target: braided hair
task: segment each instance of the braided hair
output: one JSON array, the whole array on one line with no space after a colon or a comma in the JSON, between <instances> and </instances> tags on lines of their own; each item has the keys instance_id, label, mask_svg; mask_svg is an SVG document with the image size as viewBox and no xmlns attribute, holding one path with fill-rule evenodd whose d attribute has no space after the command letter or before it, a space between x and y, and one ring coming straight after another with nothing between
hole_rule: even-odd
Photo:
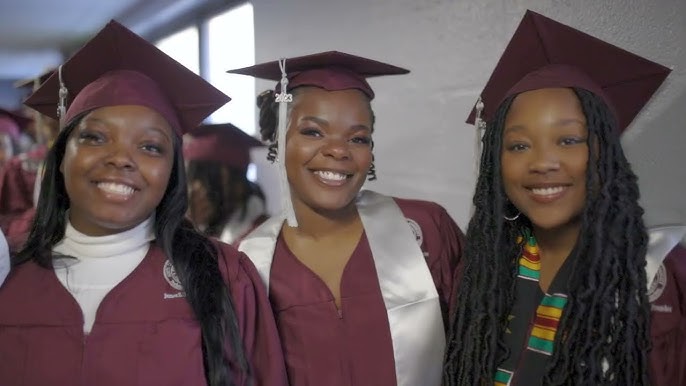
<instances>
[{"instance_id":1,"label":"braided hair","mask_svg":"<svg viewBox=\"0 0 686 386\"><path fill-rule=\"evenodd\" d=\"M199 234L184 216L188 205L186 182L180 137L174 136L174 158L172 172L166 191L156 210L154 227L157 244L173 264L185 291L185 295L201 327L203 358L208 385L213 386L233 385L234 371L240 372L246 377L250 377L250 370L245 356L239 331L235 309L219 268L218 250L209 239ZM66 215L70 202L59 167L62 162L70 133L77 127L84 113L61 131L47 155L36 213L28 238L24 246L13 259L14 266L30 261L52 270L52 248L64 237L66 226ZM225 344L228 340L231 345L231 353L226 353ZM230 369L227 365L229 358L234 365Z\"/></svg>"},{"instance_id":2,"label":"braided hair","mask_svg":"<svg viewBox=\"0 0 686 386\"><path fill-rule=\"evenodd\" d=\"M275 102L275 92L270 89L259 94L256 99L256 104L259 109L259 121L260 133L262 140L269 143L267 158L272 163L277 159L277 151L278 145L276 139L277 134L278 112L279 103ZM367 180L372 181L377 179L374 161L374 155L372 152L372 160L370 168L367 173ZM372 126L372 134L374 130L375 116L370 104L370 110ZM289 91L293 96L294 101L301 89L299 87ZM288 115L290 115L293 103L288 103ZM373 152L375 142L371 141L371 149Z\"/></svg>"},{"instance_id":3,"label":"braided hair","mask_svg":"<svg viewBox=\"0 0 686 386\"><path fill-rule=\"evenodd\" d=\"M579 237L569 257L574 262L568 284L568 302L563 312L551 357L542 384L549 385L607 384L626 385L648 385L649 305L646 292L645 259L648 237L642 220L643 210L638 204L639 192L636 175L632 171L620 145L614 118L601 98L586 90L574 89L587 119L589 138L589 161L586 176L587 193ZM509 355L504 343L504 333L513 303L517 262L522 246L516 241L531 224L523 215L516 221L504 221L508 206L501 175L501 153L504 122L514 96L502 103L483 138L484 147L474 199L475 211L468 228L465 255L464 277L458 289L456 314L451 321L443 383L448 386L492 384L496 369Z\"/></svg>"}]
</instances>

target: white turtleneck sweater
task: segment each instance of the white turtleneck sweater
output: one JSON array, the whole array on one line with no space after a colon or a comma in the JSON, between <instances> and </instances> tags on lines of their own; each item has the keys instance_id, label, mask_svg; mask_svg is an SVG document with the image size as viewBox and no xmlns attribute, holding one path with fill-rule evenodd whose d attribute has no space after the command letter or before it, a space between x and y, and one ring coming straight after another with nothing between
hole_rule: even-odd
<instances>
[{"instance_id":1,"label":"white turtleneck sweater","mask_svg":"<svg viewBox=\"0 0 686 386\"><path fill-rule=\"evenodd\" d=\"M150 241L154 239L154 215L135 227L121 233L105 236L95 237L86 235L78 231L68 222L66 227L64 239L54 246L53 252L75 258L55 258L54 263L55 273L61 283L73 296L81 308L84 318L84 331L87 335L93 326L98 308L103 298L138 266L148 252Z\"/></svg>"}]
</instances>

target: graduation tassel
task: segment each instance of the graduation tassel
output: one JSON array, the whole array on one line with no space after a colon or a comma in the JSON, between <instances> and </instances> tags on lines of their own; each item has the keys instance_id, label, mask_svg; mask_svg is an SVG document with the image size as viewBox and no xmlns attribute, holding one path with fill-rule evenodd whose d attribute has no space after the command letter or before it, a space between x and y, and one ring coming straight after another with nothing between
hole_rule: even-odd
<instances>
[{"instance_id":1,"label":"graduation tassel","mask_svg":"<svg viewBox=\"0 0 686 386\"><path fill-rule=\"evenodd\" d=\"M62 64L58 68L58 74L59 86L57 115L59 119L60 129L64 127L64 121L66 114L66 102L68 95L68 90L65 85L63 80L62 73Z\"/></svg>"},{"instance_id":2,"label":"graduation tassel","mask_svg":"<svg viewBox=\"0 0 686 386\"><path fill-rule=\"evenodd\" d=\"M292 102L292 94L287 92L288 80L287 76L285 59L279 59L279 65L282 75L280 83L280 93L275 95L276 101L279 105L278 112L277 141L277 160L280 179L280 183L282 194L282 205L286 218L287 224L291 227L297 227L298 225L291 198L286 169L285 164L286 142L286 133L288 129L288 103Z\"/></svg>"},{"instance_id":3,"label":"graduation tassel","mask_svg":"<svg viewBox=\"0 0 686 386\"><path fill-rule=\"evenodd\" d=\"M484 104L480 96L479 96L475 107L476 111L474 124L476 129L475 138L475 143L474 170L475 186L478 181L480 169L480 165L482 149L482 139L485 132L486 127L486 123L481 119L483 108L484 110ZM474 215L475 209L476 209L472 200L472 204L470 206L470 217Z\"/></svg>"},{"instance_id":4,"label":"graduation tassel","mask_svg":"<svg viewBox=\"0 0 686 386\"><path fill-rule=\"evenodd\" d=\"M484 103L479 95L475 108L476 109L475 120L475 126L476 130L475 141L475 175L478 179L480 168L481 155L482 149L482 139L486 129L486 122L481 118L484 107Z\"/></svg>"}]
</instances>

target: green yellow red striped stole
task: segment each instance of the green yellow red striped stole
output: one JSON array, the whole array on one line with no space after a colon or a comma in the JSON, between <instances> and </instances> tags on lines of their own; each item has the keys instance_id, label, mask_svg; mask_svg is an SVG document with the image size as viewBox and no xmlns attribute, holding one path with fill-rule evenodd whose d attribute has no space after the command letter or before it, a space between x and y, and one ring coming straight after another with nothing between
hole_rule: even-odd
<instances>
[{"instance_id":1,"label":"green yellow red striped stole","mask_svg":"<svg viewBox=\"0 0 686 386\"><path fill-rule=\"evenodd\" d=\"M567 295L557 293L555 294L546 294L537 309L533 327L528 342L527 349L547 355L551 355L553 351L555 337L563 309L567 302Z\"/></svg>"},{"instance_id":2,"label":"green yellow red striped stole","mask_svg":"<svg viewBox=\"0 0 686 386\"><path fill-rule=\"evenodd\" d=\"M551 355L554 347L554 342L561 315L567 300L567 295L559 293L546 294L537 308L533 327L530 334L527 346L527 349L547 355ZM540 268L541 264L540 259L539 249L535 238L531 232L527 231L524 236L527 240L522 250L522 255L519 260L519 264L518 277L527 280L539 282L540 276Z\"/></svg>"},{"instance_id":3,"label":"green yellow red striped stole","mask_svg":"<svg viewBox=\"0 0 686 386\"><path fill-rule=\"evenodd\" d=\"M525 235L526 241L522 249L522 254L519 261L518 277L524 279L538 282L540 278L540 260L539 249L535 237L528 230ZM521 243L523 237L519 237L518 243Z\"/></svg>"},{"instance_id":4,"label":"green yellow red striped stole","mask_svg":"<svg viewBox=\"0 0 686 386\"><path fill-rule=\"evenodd\" d=\"M511 380L513 375L513 372L500 368L498 368L495 375L494 380L494 386L509 386Z\"/></svg>"}]
</instances>

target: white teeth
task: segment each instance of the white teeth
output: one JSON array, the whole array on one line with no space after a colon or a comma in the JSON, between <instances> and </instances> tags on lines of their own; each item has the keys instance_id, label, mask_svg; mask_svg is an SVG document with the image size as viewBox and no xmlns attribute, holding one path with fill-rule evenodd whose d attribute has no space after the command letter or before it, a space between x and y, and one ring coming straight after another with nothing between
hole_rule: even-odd
<instances>
[{"instance_id":1,"label":"white teeth","mask_svg":"<svg viewBox=\"0 0 686 386\"><path fill-rule=\"evenodd\" d=\"M539 188L532 188L531 191L536 195L547 196L556 194L562 192L565 188L566 187L558 186L560 187Z\"/></svg>"},{"instance_id":2,"label":"white teeth","mask_svg":"<svg viewBox=\"0 0 686 386\"><path fill-rule=\"evenodd\" d=\"M316 171L315 174L316 174L322 178L328 180L340 181L345 179L348 177L344 174L328 171Z\"/></svg>"},{"instance_id":3,"label":"white teeth","mask_svg":"<svg viewBox=\"0 0 686 386\"><path fill-rule=\"evenodd\" d=\"M102 182L97 184L98 188L99 188L107 192L122 195L130 195L134 193L134 189L131 187L126 185L114 183Z\"/></svg>"}]
</instances>

